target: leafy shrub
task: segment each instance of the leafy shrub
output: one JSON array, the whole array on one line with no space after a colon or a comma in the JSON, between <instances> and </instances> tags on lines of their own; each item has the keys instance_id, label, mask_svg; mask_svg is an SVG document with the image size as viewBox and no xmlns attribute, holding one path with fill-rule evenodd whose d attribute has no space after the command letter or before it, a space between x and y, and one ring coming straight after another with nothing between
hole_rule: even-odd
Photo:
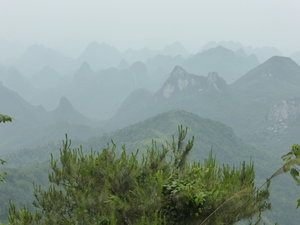
<instances>
[{"instance_id":1,"label":"leafy shrub","mask_svg":"<svg viewBox=\"0 0 300 225\"><path fill-rule=\"evenodd\" d=\"M33 204L36 208L36 212L32 213L27 209L18 209L12 204L10 208L9 222L14 225L39 224L51 225L56 224L67 225L71 224L114 225L172 225L195 224L233 224L244 219L251 219L270 207L268 200L269 194L268 189L258 190L255 185L254 180L255 176L253 166L242 163L239 169L226 166L218 166L212 154L208 158L204 163L191 163L187 161L187 157L193 146L193 139L185 143L187 130L179 126L179 137L176 143L173 137L173 143L164 145L159 148L154 141L143 155L139 152L128 154L124 145L122 153L116 153L116 147L115 143L99 152L90 151L90 154L84 154L81 147L72 149L70 140L66 139L60 152L60 160L51 159L51 167L52 171L49 175L50 187L45 191L39 186L35 186L35 200Z\"/></svg>"}]
</instances>

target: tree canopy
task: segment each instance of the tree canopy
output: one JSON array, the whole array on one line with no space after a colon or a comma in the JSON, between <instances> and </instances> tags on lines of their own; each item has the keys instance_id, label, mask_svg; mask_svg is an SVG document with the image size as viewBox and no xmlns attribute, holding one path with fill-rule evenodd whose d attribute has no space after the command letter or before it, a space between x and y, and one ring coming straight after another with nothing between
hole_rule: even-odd
<instances>
[{"instance_id":1,"label":"tree canopy","mask_svg":"<svg viewBox=\"0 0 300 225\"><path fill-rule=\"evenodd\" d=\"M0 114L0 123L11 122L13 120L12 117L11 117L7 115ZM4 176L5 174L5 172L2 172L1 170L0 175L0 182L3 182L4 180L3 174ZM0 158L0 164L2 165L6 163L6 161Z\"/></svg>"},{"instance_id":2,"label":"tree canopy","mask_svg":"<svg viewBox=\"0 0 300 225\"><path fill-rule=\"evenodd\" d=\"M300 186L300 145L296 144L293 144L290 152L283 156L282 157L285 163L283 167L282 166L283 172L289 172L292 177L297 183L298 186ZM300 199L298 199L297 204L297 208L300 207Z\"/></svg>"},{"instance_id":3,"label":"tree canopy","mask_svg":"<svg viewBox=\"0 0 300 225\"><path fill-rule=\"evenodd\" d=\"M11 117L7 115L0 114L0 123L11 122L13 120L12 117Z\"/></svg>"},{"instance_id":4,"label":"tree canopy","mask_svg":"<svg viewBox=\"0 0 300 225\"><path fill-rule=\"evenodd\" d=\"M60 159L51 158L51 171L48 178L51 183L48 189L44 190L37 185L34 192L35 200L33 204L36 208L36 212L30 212L27 208L19 209L12 204L10 208L9 223L16 225L36 224L51 225L55 224L62 225L76 224L107 225L146 225L209 225L234 224L239 221L244 220L258 219L261 212L270 208L268 188L260 189L256 187L254 180L255 176L253 164L248 165L243 162L238 169L227 165L219 166L212 154L203 162L188 162L188 155L193 146L194 139L185 142L187 130L180 126L178 140L160 147L154 142L145 152L127 153L125 145L122 152L116 152L116 146L113 142L100 152L91 151L88 155L80 148L71 148L71 141L66 138L60 151Z\"/></svg>"}]
</instances>

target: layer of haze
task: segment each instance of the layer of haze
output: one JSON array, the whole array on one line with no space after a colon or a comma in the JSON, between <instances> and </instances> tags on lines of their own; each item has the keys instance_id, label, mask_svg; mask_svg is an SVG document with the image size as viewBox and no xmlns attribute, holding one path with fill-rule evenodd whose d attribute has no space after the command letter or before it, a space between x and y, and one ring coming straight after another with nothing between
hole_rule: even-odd
<instances>
[{"instance_id":1,"label":"layer of haze","mask_svg":"<svg viewBox=\"0 0 300 225\"><path fill-rule=\"evenodd\" d=\"M247 45L258 46L274 46L280 48L284 51L291 51L299 48L300 32L299 28L300 14L300 0L251 0L246 1L238 0L115 0L30 0L23 1L13 0L0 0L0 38L17 41L26 44L42 43L50 47L54 47L70 54L78 54L90 41L107 42L123 50L129 47L138 48L144 47L157 48L176 40L181 42L189 49L195 51L208 41L237 40Z\"/></svg>"}]
</instances>

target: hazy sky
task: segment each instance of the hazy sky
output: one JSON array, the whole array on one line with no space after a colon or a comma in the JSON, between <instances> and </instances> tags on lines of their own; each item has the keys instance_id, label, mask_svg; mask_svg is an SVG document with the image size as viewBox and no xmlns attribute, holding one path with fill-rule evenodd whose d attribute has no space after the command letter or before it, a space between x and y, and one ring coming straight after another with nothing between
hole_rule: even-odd
<instances>
[{"instance_id":1,"label":"hazy sky","mask_svg":"<svg viewBox=\"0 0 300 225\"><path fill-rule=\"evenodd\" d=\"M22 42L26 44L37 43L42 43L48 46L59 48L65 52L76 53L82 49L89 41L107 42L121 49L145 47L158 48L173 41L180 41L189 49L200 49L202 45L209 41L232 40L241 42L247 45L262 46L275 46L285 51L290 51L294 49L300 49L300 0L0 0L0 38Z\"/></svg>"}]
</instances>

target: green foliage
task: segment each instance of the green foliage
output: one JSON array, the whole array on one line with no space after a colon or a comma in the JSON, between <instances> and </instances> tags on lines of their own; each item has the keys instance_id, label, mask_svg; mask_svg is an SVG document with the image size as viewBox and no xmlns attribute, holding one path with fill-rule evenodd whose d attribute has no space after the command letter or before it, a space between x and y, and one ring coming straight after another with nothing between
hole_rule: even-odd
<instances>
[{"instance_id":1,"label":"green foliage","mask_svg":"<svg viewBox=\"0 0 300 225\"><path fill-rule=\"evenodd\" d=\"M12 118L11 117L6 115L0 114L0 123L11 122L12 120ZM5 181L3 175L7 174L4 172L0 172L0 182L4 182ZM0 163L2 166L5 162L6 164L6 161L0 158Z\"/></svg>"},{"instance_id":2,"label":"green foliage","mask_svg":"<svg viewBox=\"0 0 300 225\"><path fill-rule=\"evenodd\" d=\"M298 186L300 186L300 145L295 144L291 146L293 147L292 148L290 152L283 156L282 157L285 163L283 167L282 166L283 172L289 172L292 177L297 183ZM298 199L297 204L297 208L300 207L300 199Z\"/></svg>"},{"instance_id":3,"label":"green foliage","mask_svg":"<svg viewBox=\"0 0 300 225\"><path fill-rule=\"evenodd\" d=\"M204 163L189 163L186 157L191 150L194 142L193 138L185 144L187 130L180 126L178 141L163 145L160 149L154 141L145 154L135 153L127 153L125 145L121 153L117 153L115 143L99 152L92 151L88 154L83 153L82 147L72 149L70 140L66 139L60 152L60 160L51 158L51 166L52 172L48 174L51 184L47 190L42 189L41 186L36 185L34 190L36 212L32 213L26 208L19 210L12 204L10 208L9 222L14 225L39 224L51 225L56 224L69 225L73 224L122 225L169 225L202 224L210 225L233 224L244 219L250 219L271 207L268 201L269 193L267 189L257 190L254 181L255 176L253 166L242 163L240 169L224 166L218 166L212 154Z\"/></svg>"},{"instance_id":4,"label":"green foliage","mask_svg":"<svg viewBox=\"0 0 300 225\"><path fill-rule=\"evenodd\" d=\"M44 188L48 187L49 183L47 175L49 171L49 163L30 167L31 168L10 168L11 164L9 162L9 167L5 169L6 174L5 177L5 183L0 184L0 197L1 201L0 216L0 221L7 222L8 216L9 206L9 202L12 201L16 206L20 207L25 205L29 207L30 210L34 209L31 203L33 202L34 198L32 194L33 192L33 183L38 183Z\"/></svg>"},{"instance_id":5,"label":"green foliage","mask_svg":"<svg viewBox=\"0 0 300 225\"><path fill-rule=\"evenodd\" d=\"M10 122L14 119L13 118L7 115L0 114L0 123Z\"/></svg>"},{"instance_id":6,"label":"green foliage","mask_svg":"<svg viewBox=\"0 0 300 225\"><path fill-rule=\"evenodd\" d=\"M11 122L12 120L12 118L11 117L6 115L0 114L0 123ZM2 171L0 173L0 182L4 182L5 180L3 176L7 173ZM0 158L0 164L2 165L6 163L6 161Z\"/></svg>"},{"instance_id":7,"label":"green foliage","mask_svg":"<svg viewBox=\"0 0 300 225\"><path fill-rule=\"evenodd\" d=\"M3 176L7 173L6 172L0 171L0 182L4 182L5 180ZM0 164L2 165L6 163L6 161L0 158Z\"/></svg>"}]
</instances>

